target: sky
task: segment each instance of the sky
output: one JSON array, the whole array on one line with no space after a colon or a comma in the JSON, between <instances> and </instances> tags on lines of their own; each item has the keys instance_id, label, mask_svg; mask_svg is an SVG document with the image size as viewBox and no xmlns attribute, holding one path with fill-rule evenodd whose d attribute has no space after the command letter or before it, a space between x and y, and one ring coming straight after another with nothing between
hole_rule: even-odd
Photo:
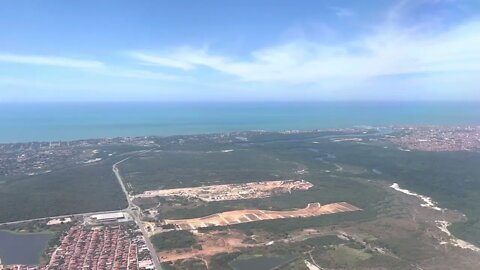
<instances>
[{"instance_id":1,"label":"sky","mask_svg":"<svg viewBox=\"0 0 480 270\"><path fill-rule=\"evenodd\" d=\"M0 11L0 102L15 102L176 101L302 101L351 100L447 101L480 100L480 0L381 0L369 1L347 0L288 0L150 1L102 1L2 0Z\"/></svg>"}]
</instances>

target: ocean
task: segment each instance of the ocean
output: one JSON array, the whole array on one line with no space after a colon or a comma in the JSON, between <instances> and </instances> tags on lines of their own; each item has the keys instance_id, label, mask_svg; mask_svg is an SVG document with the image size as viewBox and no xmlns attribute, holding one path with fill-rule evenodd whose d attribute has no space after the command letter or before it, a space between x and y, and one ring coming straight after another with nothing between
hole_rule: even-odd
<instances>
[{"instance_id":1,"label":"ocean","mask_svg":"<svg viewBox=\"0 0 480 270\"><path fill-rule=\"evenodd\" d=\"M146 136L150 135L163 136L254 130L278 131L295 129L302 130L341 128L360 126L415 125L480 125L480 102L317 102L291 103L283 102L271 103L148 103L0 103L0 143L38 141L51 141L126 136Z\"/></svg>"}]
</instances>

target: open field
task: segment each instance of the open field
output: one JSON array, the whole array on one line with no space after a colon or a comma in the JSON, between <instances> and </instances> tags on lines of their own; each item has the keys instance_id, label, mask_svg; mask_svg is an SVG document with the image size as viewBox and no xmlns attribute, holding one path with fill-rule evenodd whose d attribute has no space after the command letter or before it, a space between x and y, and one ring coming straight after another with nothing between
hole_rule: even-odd
<instances>
[{"instance_id":1,"label":"open field","mask_svg":"<svg viewBox=\"0 0 480 270\"><path fill-rule=\"evenodd\" d=\"M166 197L176 197L195 198L206 202L219 201L236 200L258 198L265 198L280 193L290 193L295 190L307 190L313 186L311 183L303 180L279 180L273 181L254 182L238 184L214 185L198 187L181 188L160 190L147 191L134 197L139 198Z\"/></svg>"},{"instance_id":2,"label":"open field","mask_svg":"<svg viewBox=\"0 0 480 270\"><path fill-rule=\"evenodd\" d=\"M246 237L242 232L233 230L227 233L225 232L212 232L205 234L198 233L194 236L198 239L196 244L202 248L189 247L181 249L171 249L158 252L158 256L162 262L174 262L180 260L195 258L195 257L202 258L209 258L217 254L237 252L245 248L255 246L255 245L243 243Z\"/></svg>"},{"instance_id":3,"label":"open field","mask_svg":"<svg viewBox=\"0 0 480 270\"><path fill-rule=\"evenodd\" d=\"M314 203L308 204L305 208L296 210L286 211L275 211L252 209L239 210L224 212L199 218L172 220L165 220L165 224L171 224L176 225L177 228L184 230L194 230L200 228L215 226L224 226L257 221L279 219L304 217L310 217L343 212L361 211L361 209L345 202L338 203L333 203L325 205L321 205L320 203Z\"/></svg>"}]
</instances>

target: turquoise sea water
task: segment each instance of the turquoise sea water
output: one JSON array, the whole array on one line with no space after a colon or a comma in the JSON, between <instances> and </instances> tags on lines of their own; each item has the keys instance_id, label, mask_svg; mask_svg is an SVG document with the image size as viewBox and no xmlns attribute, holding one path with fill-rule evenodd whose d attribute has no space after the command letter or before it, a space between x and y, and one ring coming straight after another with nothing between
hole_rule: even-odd
<instances>
[{"instance_id":1,"label":"turquoise sea water","mask_svg":"<svg viewBox=\"0 0 480 270\"><path fill-rule=\"evenodd\" d=\"M331 128L342 128L363 125L375 126L396 125L480 125L480 102L325 102L310 103L60 103L26 104L0 103L0 143L11 142L67 140L104 137L157 135L161 136L185 134L211 133L250 130L259 130L278 131L290 129L298 129L305 130Z\"/></svg>"}]
</instances>

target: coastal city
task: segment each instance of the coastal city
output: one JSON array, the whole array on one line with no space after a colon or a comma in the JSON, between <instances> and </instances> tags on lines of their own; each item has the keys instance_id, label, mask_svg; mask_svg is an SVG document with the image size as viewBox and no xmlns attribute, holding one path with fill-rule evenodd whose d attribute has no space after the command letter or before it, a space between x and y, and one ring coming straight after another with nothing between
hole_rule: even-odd
<instances>
[{"instance_id":1,"label":"coastal city","mask_svg":"<svg viewBox=\"0 0 480 270\"><path fill-rule=\"evenodd\" d=\"M432 151L471 151L480 149L480 126L420 126L416 127L395 127L394 130L400 134L396 135L387 135L389 140L407 150Z\"/></svg>"}]
</instances>

